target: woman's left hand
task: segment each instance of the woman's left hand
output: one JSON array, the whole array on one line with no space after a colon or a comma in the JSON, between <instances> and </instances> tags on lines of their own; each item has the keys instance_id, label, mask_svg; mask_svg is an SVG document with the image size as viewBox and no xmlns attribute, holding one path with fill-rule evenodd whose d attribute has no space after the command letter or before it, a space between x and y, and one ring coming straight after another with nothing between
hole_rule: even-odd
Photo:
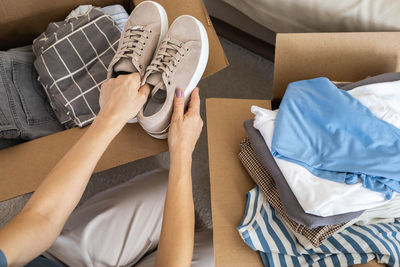
<instances>
[{"instance_id":1,"label":"woman's left hand","mask_svg":"<svg viewBox=\"0 0 400 267\"><path fill-rule=\"evenodd\" d=\"M200 113L200 105L199 88L195 88L191 94L190 101L188 105L188 109L185 114L183 91L180 89L176 89L174 101L174 108L168 135L168 141L171 160L175 160L177 158L190 159L194 149L202 131L203 123Z\"/></svg>"}]
</instances>

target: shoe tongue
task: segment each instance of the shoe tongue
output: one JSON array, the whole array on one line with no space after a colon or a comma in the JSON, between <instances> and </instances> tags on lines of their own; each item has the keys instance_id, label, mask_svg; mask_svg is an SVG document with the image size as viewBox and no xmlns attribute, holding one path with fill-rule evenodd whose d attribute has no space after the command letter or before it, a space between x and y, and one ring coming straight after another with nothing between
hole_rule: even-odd
<instances>
[{"instance_id":1,"label":"shoe tongue","mask_svg":"<svg viewBox=\"0 0 400 267\"><path fill-rule=\"evenodd\" d=\"M146 83L147 83L152 86L154 87L155 86L160 82L162 81L162 74L158 72L152 74L146 79ZM165 86L162 86L161 89L165 89L163 87Z\"/></svg>"},{"instance_id":2,"label":"shoe tongue","mask_svg":"<svg viewBox=\"0 0 400 267\"><path fill-rule=\"evenodd\" d=\"M162 103L165 101L166 97L166 89L164 83L163 84L162 74L157 72L152 74L146 79L146 83L153 87L152 90L152 99L160 103Z\"/></svg>"},{"instance_id":3,"label":"shoe tongue","mask_svg":"<svg viewBox=\"0 0 400 267\"><path fill-rule=\"evenodd\" d=\"M133 64L131 59L129 58L121 58L114 66L114 72L119 73L119 72L126 73L131 73L136 72L138 71L134 65Z\"/></svg>"}]
</instances>

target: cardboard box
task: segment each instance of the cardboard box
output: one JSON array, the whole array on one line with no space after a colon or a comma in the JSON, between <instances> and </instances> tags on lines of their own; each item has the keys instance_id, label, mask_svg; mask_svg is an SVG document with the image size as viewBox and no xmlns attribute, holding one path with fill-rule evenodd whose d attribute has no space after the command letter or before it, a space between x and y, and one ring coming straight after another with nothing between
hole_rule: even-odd
<instances>
[{"instance_id":1,"label":"cardboard box","mask_svg":"<svg viewBox=\"0 0 400 267\"><path fill-rule=\"evenodd\" d=\"M277 34L274 73L273 99L277 99L282 98L287 86L290 82L324 76L334 81L343 81L352 82L383 73L400 71L400 32L376 32L372 33L318 33L296 34Z\"/></svg>"},{"instance_id":2,"label":"cardboard box","mask_svg":"<svg viewBox=\"0 0 400 267\"><path fill-rule=\"evenodd\" d=\"M270 108L271 102L267 100L219 99L207 99L206 104L211 195L214 237L214 254L216 267L263 266L261 259L258 253L250 249L241 239L236 229L243 217L245 208L246 198L245 193L254 187L254 183L243 167L238 158L239 144L245 137L245 132L242 125L244 121L254 117L249 110L252 105ZM288 84L293 81L325 76L336 81L356 81L369 76L390 72L399 71L400 33L310 33L308 34L278 34L276 44L273 97L277 99L282 97ZM374 261L360 266L381 266Z\"/></svg>"},{"instance_id":3,"label":"cardboard box","mask_svg":"<svg viewBox=\"0 0 400 267\"><path fill-rule=\"evenodd\" d=\"M258 105L265 108L270 108L270 102L265 100L221 99L216 98L206 99L207 127L209 160L211 200L212 206L213 235L215 267L242 266L250 267L257 266L263 266L259 254L253 251L243 242L236 229L243 217L246 203L246 193L254 187L254 183L243 167L238 157L240 150L239 143L243 140L246 135L243 127L243 122L248 119L252 118L252 114L250 110L251 105Z\"/></svg>"},{"instance_id":4,"label":"cardboard box","mask_svg":"<svg viewBox=\"0 0 400 267\"><path fill-rule=\"evenodd\" d=\"M83 135L86 129L74 128L68 130L5 149L0 150L0 201L5 200L26 193L34 191L48 173L75 142ZM61 1L43 0L1 0L0 5L0 49L4 50L14 47L31 44L33 39L45 30L49 22L63 20L72 9L82 4L91 4L95 6L105 6L113 4L122 4L129 12L134 7L133 2L126 0L65 0ZM151 156L167 150L167 141L155 139L147 135L138 124L128 124L110 145L97 165L95 172L101 171L139 159ZM181 14L190 14L200 20L205 26L208 33L210 48L210 56L204 77L212 74L226 67L228 63L221 45L201 0L173 0L163 1L158 2L164 6L171 22Z\"/></svg>"}]
</instances>

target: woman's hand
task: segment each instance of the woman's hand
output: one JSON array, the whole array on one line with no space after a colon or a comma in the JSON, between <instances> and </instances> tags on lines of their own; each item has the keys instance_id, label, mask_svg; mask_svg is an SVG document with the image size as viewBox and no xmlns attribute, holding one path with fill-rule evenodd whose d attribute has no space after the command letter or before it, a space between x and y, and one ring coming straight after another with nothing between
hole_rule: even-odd
<instances>
[{"instance_id":1,"label":"woman's hand","mask_svg":"<svg viewBox=\"0 0 400 267\"><path fill-rule=\"evenodd\" d=\"M184 98L182 90L178 89L175 91L174 108L168 135L168 140L170 152L170 168L168 182L168 186L164 208L164 212L162 228L157 254L156 267L175 266L191 266L193 251L195 222L193 197L192 192L192 179L191 172L192 154L202 129L203 122L200 116L200 105L199 90L197 87L192 93L187 112L185 114L184 105Z\"/></svg>"},{"instance_id":2,"label":"woman's hand","mask_svg":"<svg viewBox=\"0 0 400 267\"><path fill-rule=\"evenodd\" d=\"M150 87L147 85L140 87L141 81L139 73L134 73L127 75L120 75L116 78L112 78L103 83L101 87L100 100L99 100L101 109L98 117L106 117L117 123L124 125L131 118L135 117L146 101L149 94Z\"/></svg>"},{"instance_id":3,"label":"woman's hand","mask_svg":"<svg viewBox=\"0 0 400 267\"><path fill-rule=\"evenodd\" d=\"M176 90L174 102L174 109L169 130L168 141L171 159L191 159L191 157L203 126L203 122L200 116L200 104L199 89L195 88L192 93L187 112L184 112L184 99L183 92L180 88Z\"/></svg>"}]
</instances>

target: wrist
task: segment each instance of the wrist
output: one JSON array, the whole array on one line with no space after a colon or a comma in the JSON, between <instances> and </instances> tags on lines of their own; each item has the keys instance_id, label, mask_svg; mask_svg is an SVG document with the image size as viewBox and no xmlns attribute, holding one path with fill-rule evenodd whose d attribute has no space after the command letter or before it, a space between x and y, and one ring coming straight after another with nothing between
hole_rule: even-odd
<instances>
[{"instance_id":1,"label":"wrist","mask_svg":"<svg viewBox=\"0 0 400 267\"><path fill-rule=\"evenodd\" d=\"M118 114L114 114L114 113L101 110L98 115L97 114L96 120L104 124L108 124L109 126L116 127L121 127L121 128L125 125L128 120L123 118L124 117Z\"/></svg>"},{"instance_id":2,"label":"wrist","mask_svg":"<svg viewBox=\"0 0 400 267\"><path fill-rule=\"evenodd\" d=\"M186 177L191 175L192 157L181 157L175 156L170 158L170 174L173 174L173 177Z\"/></svg>"},{"instance_id":3,"label":"wrist","mask_svg":"<svg viewBox=\"0 0 400 267\"><path fill-rule=\"evenodd\" d=\"M182 165L190 164L191 166L192 160L192 153L182 153L174 152L170 151L170 161L172 166L172 163Z\"/></svg>"},{"instance_id":4,"label":"wrist","mask_svg":"<svg viewBox=\"0 0 400 267\"><path fill-rule=\"evenodd\" d=\"M107 116L103 114L100 112L92 124L91 128L98 132L110 134L114 136L119 133L125 124L125 122L115 117L111 116Z\"/></svg>"}]
</instances>

